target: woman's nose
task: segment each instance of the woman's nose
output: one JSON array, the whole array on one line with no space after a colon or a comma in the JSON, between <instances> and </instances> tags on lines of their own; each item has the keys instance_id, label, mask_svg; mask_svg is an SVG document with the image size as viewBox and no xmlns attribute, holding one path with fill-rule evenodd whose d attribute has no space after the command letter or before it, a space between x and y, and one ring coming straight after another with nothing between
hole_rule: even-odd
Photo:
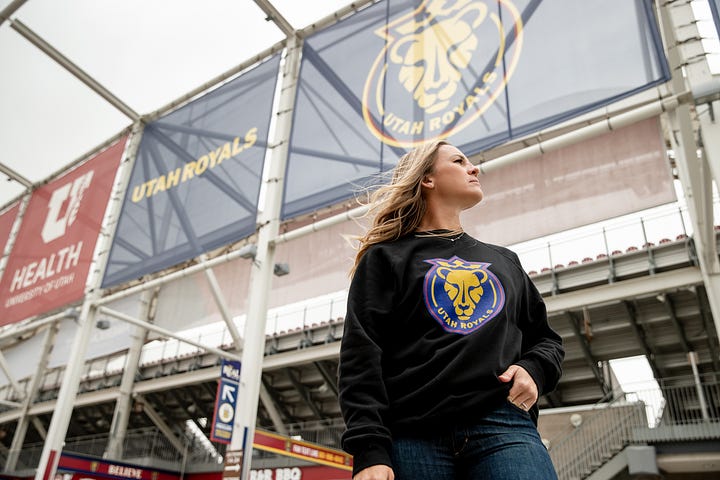
<instances>
[{"instance_id":1,"label":"woman's nose","mask_svg":"<svg viewBox=\"0 0 720 480\"><path fill-rule=\"evenodd\" d=\"M475 165L471 165L471 167L468 172L472 175L474 176L478 176L479 172L479 167Z\"/></svg>"}]
</instances>

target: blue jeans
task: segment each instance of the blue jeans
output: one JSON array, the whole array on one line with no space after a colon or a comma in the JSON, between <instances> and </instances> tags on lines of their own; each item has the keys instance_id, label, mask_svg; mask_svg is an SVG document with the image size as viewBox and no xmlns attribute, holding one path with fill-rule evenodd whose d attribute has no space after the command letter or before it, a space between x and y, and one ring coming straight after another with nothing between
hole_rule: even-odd
<instances>
[{"instance_id":1,"label":"blue jeans","mask_svg":"<svg viewBox=\"0 0 720 480\"><path fill-rule=\"evenodd\" d=\"M508 402L491 412L475 425L468 427L458 427L444 433L429 432L424 436L402 436L393 438L392 460L396 480L555 480L557 477L548 453L529 414L512 405Z\"/></svg>"}]
</instances>

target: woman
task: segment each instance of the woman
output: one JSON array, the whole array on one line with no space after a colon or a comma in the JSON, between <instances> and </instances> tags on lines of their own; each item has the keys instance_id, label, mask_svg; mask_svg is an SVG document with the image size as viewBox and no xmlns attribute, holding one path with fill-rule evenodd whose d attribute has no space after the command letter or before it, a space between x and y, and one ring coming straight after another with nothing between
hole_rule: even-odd
<instances>
[{"instance_id":1,"label":"woman","mask_svg":"<svg viewBox=\"0 0 720 480\"><path fill-rule=\"evenodd\" d=\"M559 336L549 328L543 300L523 270L517 256L505 248L482 243L463 232L459 212L478 204L484 196L477 177L479 171L457 148L444 142L431 142L401 157L390 184L377 190L370 201L374 224L360 240L350 291L340 356L339 399L347 429L343 436L343 448L354 456L354 480L548 479L557 477L536 429L538 395L551 392L558 383L564 353Z\"/></svg>"}]
</instances>

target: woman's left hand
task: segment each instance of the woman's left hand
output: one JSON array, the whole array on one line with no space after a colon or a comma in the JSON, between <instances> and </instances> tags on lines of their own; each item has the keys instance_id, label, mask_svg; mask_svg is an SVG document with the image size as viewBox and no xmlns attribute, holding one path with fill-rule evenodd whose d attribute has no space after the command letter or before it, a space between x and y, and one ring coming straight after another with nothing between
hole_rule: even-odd
<instances>
[{"instance_id":1,"label":"woman's left hand","mask_svg":"<svg viewBox=\"0 0 720 480\"><path fill-rule=\"evenodd\" d=\"M508 400L515 405L524 410L527 411L535 404L538 399L538 389L534 381L528 372L522 367L518 365L511 365L507 370L498 377L501 382L505 383L512 382L512 386L509 392Z\"/></svg>"}]
</instances>

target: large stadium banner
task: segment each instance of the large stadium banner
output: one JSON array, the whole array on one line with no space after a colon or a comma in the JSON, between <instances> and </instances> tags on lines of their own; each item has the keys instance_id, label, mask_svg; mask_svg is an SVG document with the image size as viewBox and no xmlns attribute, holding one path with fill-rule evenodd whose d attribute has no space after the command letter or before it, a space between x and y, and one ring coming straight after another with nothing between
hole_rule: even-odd
<instances>
[{"instance_id":1,"label":"large stadium banner","mask_svg":"<svg viewBox=\"0 0 720 480\"><path fill-rule=\"evenodd\" d=\"M286 181L283 218L289 218L343 200L365 183L368 177L393 167L401 153L429 139L447 139L469 155L612 103L670 78L650 0L555 0L463 0L451 1L387 0L371 6L305 39Z\"/></svg>"},{"instance_id":2,"label":"large stadium banner","mask_svg":"<svg viewBox=\"0 0 720 480\"><path fill-rule=\"evenodd\" d=\"M19 203L17 203L12 206L0 214L0 256L4 254L17 214L19 210ZM0 270L0 279L2 275L2 270Z\"/></svg>"},{"instance_id":3,"label":"large stadium banner","mask_svg":"<svg viewBox=\"0 0 720 480\"><path fill-rule=\"evenodd\" d=\"M112 187L126 142L125 136L116 143L68 173L34 191L27 207L0 284L0 325L9 324L78 301L83 297L89 269Z\"/></svg>"},{"instance_id":4,"label":"large stadium banner","mask_svg":"<svg viewBox=\"0 0 720 480\"><path fill-rule=\"evenodd\" d=\"M145 126L102 286L107 287L176 265L210 250L237 240L255 231L258 199L279 62L279 54L248 72L164 117Z\"/></svg>"}]
</instances>

